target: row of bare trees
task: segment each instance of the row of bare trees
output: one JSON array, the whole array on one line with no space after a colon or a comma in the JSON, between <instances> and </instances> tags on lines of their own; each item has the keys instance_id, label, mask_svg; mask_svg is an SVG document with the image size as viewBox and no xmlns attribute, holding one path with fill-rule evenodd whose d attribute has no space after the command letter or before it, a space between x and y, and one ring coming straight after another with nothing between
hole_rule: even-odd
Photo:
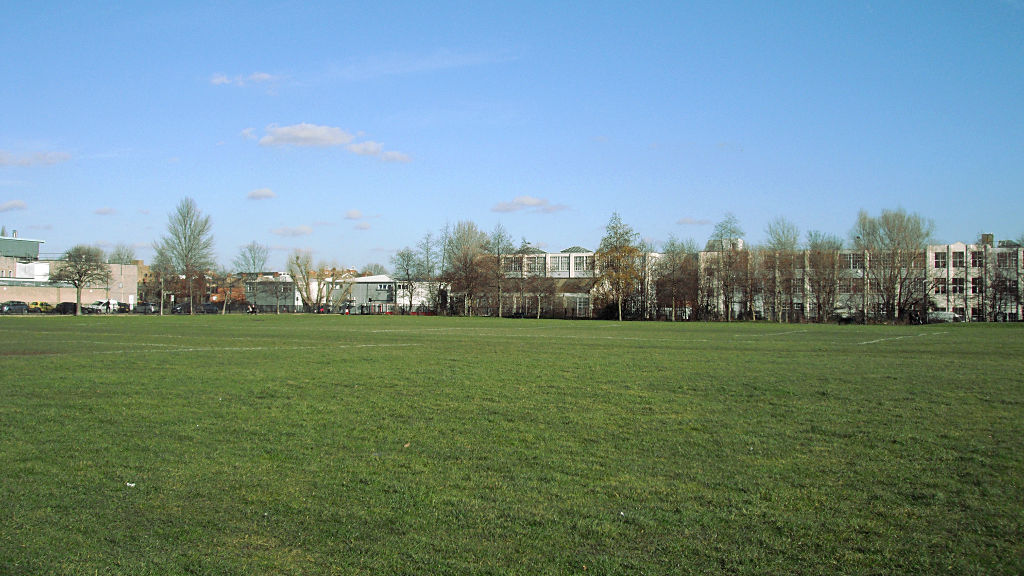
<instances>
[{"instance_id":1,"label":"row of bare trees","mask_svg":"<svg viewBox=\"0 0 1024 576\"><path fill-rule=\"evenodd\" d=\"M553 314L559 290L586 294L595 313L612 318L719 320L764 318L776 321L829 320L841 314L897 320L927 311L932 286L924 260L934 225L925 218L900 210L885 210L877 217L861 211L846 243L835 235L812 230L803 239L796 226L781 216L768 224L762 246L744 246L744 231L732 213L717 223L703 251L692 239L669 238L659 253L614 212L592 261L592 274L577 278L570 288L545 274L544 254L524 238L517 244L500 223L488 234L470 220L446 225L437 233L428 232L416 245L400 249L392 256L393 278L401 287L398 307L412 312L418 300L422 310L443 314L518 316ZM214 261L212 225L191 198L184 198L168 218L167 233L154 244L156 254L142 298L164 301L164 291L173 291L192 304L217 293L223 313L235 301L245 298L244 285L265 273L269 248L254 241L242 248L230 267L218 267ZM331 262L314 262L312 252L296 250L288 257L287 272L306 310L344 300L354 272ZM1005 271L1018 269L985 260L982 277L968 277L965 263L962 278L955 278L949 289L982 316L1021 299L1017 280ZM65 254L65 264L54 273L54 279L81 287L105 281L102 250L78 245ZM107 261L129 263L135 259L130 247L118 246ZM363 274L386 273L381 265L369 265ZM952 256L974 261L978 253Z\"/></svg>"},{"instance_id":2,"label":"row of bare trees","mask_svg":"<svg viewBox=\"0 0 1024 576\"><path fill-rule=\"evenodd\" d=\"M572 287L592 294L595 314L611 318L702 320L764 319L782 322L831 320L842 317L860 320L909 320L928 312L931 283L924 257L934 229L929 219L901 210L884 210L877 217L861 211L846 243L837 235L811 230L802 235L796 225L781 217L768 222L763 245L745 246L743 228L731 213L717 223L703 250L691 239L670 238L658 253L615 213L609 221L597 252L593 278ZM393 259L396 279L407 285L430 283L432 308L439 312L470 315L481 313L503 315L531 313L553 313L549 297L558 294L557 281L545 276L538 256L525 239L517 246L500 224L488 235L472 222L465 221L443 227L439 235L428 234L416 247L400 250ZM971 288L991 311L1020 295L1015 281L993 265L982 286ZM442 287L448 287L456 298L448 299Z\"/></svg>"}]
</instances>

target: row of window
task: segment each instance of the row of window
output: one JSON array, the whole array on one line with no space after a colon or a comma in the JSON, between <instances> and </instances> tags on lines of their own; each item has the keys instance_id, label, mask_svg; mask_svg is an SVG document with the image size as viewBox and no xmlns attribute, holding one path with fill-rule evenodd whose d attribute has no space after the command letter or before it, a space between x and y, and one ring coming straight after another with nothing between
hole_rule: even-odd
<instances>
[{"instance_id":1,"label":"row of window","mask_svg":"<svg viewBox=\"0 0 1024 576\"><path fill-rule=\"evenodd\" d=\"M953 278L947 283L946 279L942 278L935 278L933 281L933 293L937 295L944 295L948 293L957 294L962 294L965 292L966 284L965 278ZM973 277L970 284L971 294L976 295L984 293L984 278L980 277ZM1002 287L1006 293L1015 293L1018 288L1017 281L1012 279L1006 279Z\"/></svg>"},{"instance_id":2,"label":"row of window","mask_svg":"<svg viewBox=\"0 0 1024 576\"><path fill-rule=\"evenodd\" d=\"M1000 252L996 254L997 260L997 266L1000 268L1017 268L1019 260L1017 252ZM971 268L980 268L985 266L985 251L970 251ZM945 252L935 252L933 260L934 268L941 269L947 268L950 255ZM966 263L967 252L951 252L952 268L964 268Z\"/></svg>"},{"instance_id":3,"label":"row of window","mask_svg":"<svg viewBox=\"0 0 1024 576\"><path fill-rule=\"evenodd\" d=\"M968 252L934 252L933 257L933 266L937 269L946 269L951 261L953 268L966 268ZM849 252L842 254L842 268L853 270L859 270L864 268L864 254L860 252ZM1016 269L1019 264L1018 252L996 252L997 267L1004 268ZM982 251L969 251L971 268L981 268L985 266L985 259L986 253ZM922 262L921 257L916 257L914 264L920 266ZM876 258L885 259L884 255Z\"/></svg>"},{"instance_id":4,"label":"row of window","mask_svg":"<svg viewBox=\"0 0 1024 576\"><path fill-rule=\"evenodd\" d=\"M540 274L544 272L570 272L570 256L555 255L557 256L536 255L538 256L521 256L507 257L503 263L503 271L518 273L525 269L529 274ZM577 255L572 257L573 269L577 271L592 271L594 267L594 260L592 255Z\"/></svg>"}]
</instances>

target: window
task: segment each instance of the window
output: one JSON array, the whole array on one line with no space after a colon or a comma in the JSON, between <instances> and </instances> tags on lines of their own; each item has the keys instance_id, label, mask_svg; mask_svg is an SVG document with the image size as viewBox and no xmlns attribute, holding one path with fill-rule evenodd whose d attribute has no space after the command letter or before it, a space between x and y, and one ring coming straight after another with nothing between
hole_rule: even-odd
<instances>
[{"instance_id":1,"label":"window","mask_svg":"<svg viewBox=\"0 0 1024 576\"><path fill-rule=\"evenodd\" d=\"M387 291L389 290L391 285L389 284L378 284L377 287L377 291Z\"/></svg>"},{"instance_id":2,"label":"window","mask_svg":"<svg viewBox=\"0 0 1024 576\"><path fill-rule=\"evenodd\" d=\"M963 294L965 289L965 278L951 278L951 293L956 294Z\"/></svg>"},{"instance_id":3,"label":"window","mask_svg":"<svg viewBox=\"0 0 1024 576\"><path fill-rule=\"evenodd\" d=\"M1009 268L1013 269L1018 267L1018 254L1015 250L1014 252L1001 252L997 254L997 266L1000 268Z\"/></svg>"},{"instance_id":4,"label":"window","mask_svg":"<svg viewBox=\"0 0 1024 576\"><path fill-rule=\"evenodd\" d=\"M592 271L594 267L593 256L574 256L574 269L577 271Z\"/></svg>"},{"instance_id":5,"label":"window","mask_svg":"<svg viewBox=\"0 0 1024 576\"><path fill-rule=\"evenodd\" d=\"M840 279L840 293L845 294L853 294L860 293L861 279L850 277L844 277Z\"/></svg>"},{"instance_id":6,"label":"window","mask_svg":"<svg viewBox=\"0 0 1024 576\"><path fill-rule=\"evenodd\" d=\"M933 280L933 294L940 295L947 294L947 281L943 278L937 278Z\"/></svg>"},{"instance_id":7,"label":"window","mask_svg":"<svg viewBox=\"0 0 1024 576\"><path fill-rule=\"evenodd\" d=\"M954 313L962 318L965 314L965 310L966 311L964 307L954 307L953 311Z\"/></svg>"},{"instance_id":8,"label":"window","mask_svg":"<svg viewBox=\"0 0 1024 576\"><path fill-rule=\"evenodd\" d=\"M535 274L543 274L545 267L545 256L531 256L526 258L526 267L529 272Z\"/></svg>"},{"instance_id":9,"label":"window","mask_svg":"<svg viewBox=\"0 0 1024 576\"><path fill-rule=\"evenodd\" d=\"M983 294L983 278L979 277L972 277L971 280L971 294Z\"/></svg>"},{"instance_id":10,"label":"window","mask_svg":"<svg viewBox=\"0 0 1024 576\"><path fill-rule=\"evenodd\" d=\"M964 252L952 252L952 268L961 268L965 267L965 261L966 257Z\"/></svg>"},{"instance_id":11,"label":"window","mask_svg":"<svg viewBox=\"0 0 1024 576\"><path fill-rule=\"evenodd\" d=\"M522 271L522 261L521 257L517 256L514 256L505 258L504 263L504 268L505 272L511 272L518 273Z\"/></svg>"},{"instance_id":12,"label":"window","mask_svg":"<svg viewBox=\"0 0 1024 576\"><path fill-rule=\"evenodd\" d=\"M985 259L985 253L982 251L971 251L971 267L975 268L979 268L984 267Z\"/></svg>"},{"instance_id":13,"label":"window","mask_svg":"<svg viewBox=\"0 0 1024 576\"><path fill-rule=\"evenodd\" d=\"M569 256L554 256L550 258L548 270L552 272L569 272Z\"/></svg>"},{"instance_id":14,"label":"window","mask_svg":"<svg viewBox=\"0 0 1024 576\"><path fill-rule=\"evenodd\" d=\"M852 253L847 253L843 255L845 267L852 270L864 268L864 254L860 252L856 252Z\"/></svg>"},{"instance_id":15,"label":"window","mask_svg":"<svg viewBox=\"0 0 1024 576\"><path fill-rule=\"evenodd\" d=\"M947 252L934 252L934 268L939 269L943 269L947 268L948 262Z\"/></svg>"}]
</instances>

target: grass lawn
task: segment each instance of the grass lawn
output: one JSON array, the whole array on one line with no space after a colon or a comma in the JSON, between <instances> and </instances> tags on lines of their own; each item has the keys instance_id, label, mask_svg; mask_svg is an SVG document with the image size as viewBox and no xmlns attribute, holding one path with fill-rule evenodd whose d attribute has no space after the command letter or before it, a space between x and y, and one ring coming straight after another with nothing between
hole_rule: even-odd
<instances>
[{"instance_id":1,"label":"grass lawn","mask_svg":"<svg viewBox=\"0 0 1024 576\"><path fill-rule=\"evenodd\" d=\"M285 316L125 317L0 317L0 574L960 574L1020 574L1024 568L1024 325L943 325L907 327L589 322L406 317Z\"/></svg>"}]
</instances>

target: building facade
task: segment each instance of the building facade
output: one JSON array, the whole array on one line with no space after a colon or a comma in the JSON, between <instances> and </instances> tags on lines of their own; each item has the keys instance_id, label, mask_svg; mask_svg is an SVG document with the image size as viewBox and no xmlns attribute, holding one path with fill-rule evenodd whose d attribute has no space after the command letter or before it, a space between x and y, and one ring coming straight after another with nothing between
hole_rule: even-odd
<instances>
[{"instance_id":1,"label":"building facade","mask_svg":"<svg viewBox=\"0 0 1024 576\"><path fill-rule=\"evenodd\" d=\"M61 265L61 261L39 260L39 247L44 241L13 237L0 237L0 301L15 300L29 302L47 302L55 306L62 302L76 302L76 288L69 284L50 282L50 274ZM82 288L82 304L100 300L113 300L133 306L138 300L138 289L139 277L137 264L108 264L111 275L110 281L99 285L92 285Z\"/></svg>"}]
</instances>

